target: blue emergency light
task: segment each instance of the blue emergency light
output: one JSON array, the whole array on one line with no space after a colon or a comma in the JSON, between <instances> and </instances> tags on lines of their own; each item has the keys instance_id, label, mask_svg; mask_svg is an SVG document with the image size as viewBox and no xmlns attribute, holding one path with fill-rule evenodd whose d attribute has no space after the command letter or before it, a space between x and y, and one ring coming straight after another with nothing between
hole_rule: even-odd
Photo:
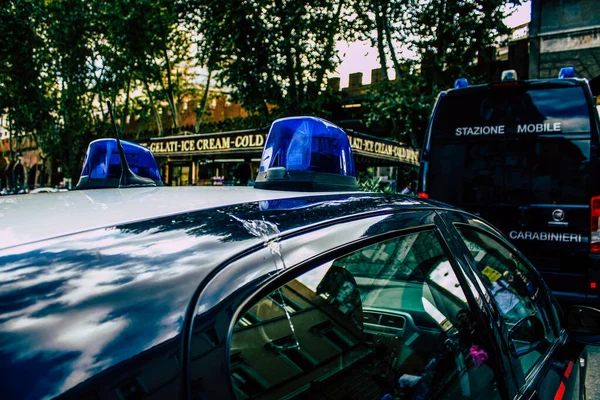
<instances>
[{"instance_id":1,"label":"blue emergency light","mask_svg":"<svg viewBox=\"0 0 600 400\"><path fill-rule=\"evenodd\" d=\"M314 117L289 117L276 120L271 126L262 155L259 171L255 184L256 188L267 189L313 191L332 191L357 190L357 184L353 155L347 135L342 129L328 121Z\"/></svg>"},{"instance_id":2,"label":"blue emergency light","mask_svg":"<svg viewBox=\"0 0 600 400\"><path fill-rule=\"evenodd\" d=\"M120 180L122 171L119 152L116 139L99 139L90 143L87 150L80 179L76 189L105 188L116 188L120 186ZM163 186L157 164L150 150L141 145L121 140L121 144L123 148L127 162L131 171L140 177L149 178L158 186Z\"/></svg>"},{"instance_id":3,"label":"blue emergency light","mask_svg":"<svg viewBox=\"0 0 600 400\"><path fill-rule=\"evenodd\" d=\"M468 80L465 78L459 78L455 80L454 87L455 89L460 88L468 87L469 85Z\"/></svg>"},{"instance_id":4,"label":"blue emergency light","mask_svg":"<svg viewBox=\"0 0 600 400\"><path fill-rule=\"evenodd\" d=\"M575 72L574 67L562 67L559 73L559 79L570 78L575 78L576 76Z\"/></svg>"}]
</instances>

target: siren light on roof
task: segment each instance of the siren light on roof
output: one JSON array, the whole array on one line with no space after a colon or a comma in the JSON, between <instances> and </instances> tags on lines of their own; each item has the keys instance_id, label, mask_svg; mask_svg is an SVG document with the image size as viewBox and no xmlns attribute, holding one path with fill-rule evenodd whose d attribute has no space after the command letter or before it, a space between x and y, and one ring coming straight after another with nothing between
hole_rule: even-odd
<instances>
[{"instance_id":1,"label":"siren light on roof","mask_svg":"<svg viewBox=\"0 0 600 400\"><path fill-rule=\"evenodd\" d=\"M559 76L557 76L561 79L568 78L575 78L576 76L575 72L574 67L564 67L560 69Z\"/></svg>"},{"instance_id":2,"label":"siren light on roof","mask_svg":"<svg viewBox=\"0 0 600 400\"><path fill-rule=\"evenodd\" d=\"M517 79L517 74L516 70L505 70L504 72L503 70L501 77L501 81L516 81Z\"/></svg>"},{"instance_id":3,"label":"siren light on roof","mask_svg":"<svg viewBox=\"0 0 600 400\"><path fill-rule=\"evenodd\" d=\"M328 121L314 117L289 117L276 120L271 126L262 155L259 171L255 184L255 188L287 190L315 191L319 190L326 191L357 190L353 155L347 135L342 129Z\"/></svg>"},{"instance_id":4,"label":"siren light on roof","mask_svg":"<svg viewBox=\"0 0 600 400\"><path fill-rule=\"evenodd\" d=\"M456 79L454 84L454 88L459 88L468 87L469 85L468 80L465 78L459 78L457 79Z\"/></svg>"},{"instance_id":5,"label":"siren light on roof","mask_svg":"<svg viewBox=\"0 0 600 400\"><path fill-rule=\"evenodd\" d=\"M119 152L116 139L100 139L94 141L89 144L77 189L104 188L115 188L119 187L122 170ZM162 182L157 164L150 150L141 145L121 140L121 143L129 166L132 172L142 177L151 179L158 186L162 186Z\"/></svg>"}]
</instances>

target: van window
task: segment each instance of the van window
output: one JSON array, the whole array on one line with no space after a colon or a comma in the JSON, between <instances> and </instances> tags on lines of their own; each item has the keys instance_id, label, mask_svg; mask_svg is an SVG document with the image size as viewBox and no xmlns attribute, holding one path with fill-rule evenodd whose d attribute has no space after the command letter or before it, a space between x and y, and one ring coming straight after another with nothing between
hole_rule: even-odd
<instances>
[{"instance_id":1,"label":"van window","mask_svg":"<svg viewBox=\"0 0 600 400\"><path fill-rule=\"evenodd\" d=\"M481 137L496 138L514 135L522 136L579 134L590 132L590 117L585 94L582 87L548 88L527 89L527 87L506 87L488 88L459 95L451 94L442 98L434 121L435 136L446 138L462 138L462 140L470 140Z\"/></svg>"},{"instance_id":2,"label":"van window","mask_svg":"<svg viewBox=\"0 0 600 400\"><path fill-rule=\"evenodd\" d=\"M428 184L429 196L457 205L479 204L483 203L510 204L552 203L587 204L589 197L586 191L590 152L590 119L582 87L528 90L521 88L507 88L485 89L471 94L447 96L441 99L431 132L430 153L430 176L437 178Z\"/></svg>"}]
</instances>

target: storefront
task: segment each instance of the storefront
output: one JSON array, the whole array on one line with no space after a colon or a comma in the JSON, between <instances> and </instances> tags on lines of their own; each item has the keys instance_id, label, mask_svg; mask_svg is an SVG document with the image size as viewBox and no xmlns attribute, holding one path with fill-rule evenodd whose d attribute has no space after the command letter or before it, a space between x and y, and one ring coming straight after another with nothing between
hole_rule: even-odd
<instances>
[{"instance_id":1,"label":"storefront","mask_svg":"<svg viewBox=\"0 0 600 400\"><path fill-rule=\"evenodd\" d=\"M139 141L139 143L149 148L153 153L161 169L161 174L166 185L178 186L193 185L243 185L252 184L258 172L262 152L266 139L267 131L261 129L196 135L190 134L168 137L160 137ZM418 166L419 152L404 144L355 132L349 130L348 135L354 154L357 172L365 171L369 167L387 167L392 170L400 165Z\"/></svg>"}]
</instances>

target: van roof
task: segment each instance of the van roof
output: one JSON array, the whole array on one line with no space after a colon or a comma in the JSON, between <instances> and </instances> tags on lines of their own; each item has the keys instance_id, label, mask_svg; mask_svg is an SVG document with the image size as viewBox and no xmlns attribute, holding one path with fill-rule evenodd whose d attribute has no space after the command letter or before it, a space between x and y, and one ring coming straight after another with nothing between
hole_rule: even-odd
<instances>
[{"instance_id":1,"label":"van roof","mask_svg":"<svg viewBox=\"0 0 600 400\"><path fill-rule=\"evenodd\" d=\"M534 89L547 88L555 88L580 86L587 84L587 80L580 78L568 78L564 79L553 78L549 79L541 79L525 80L502 82L495 82L472 85L466 87L449 89L443 92L452 96L457 95L474 94L491 89L499 89L505 87L511 88L514 87L526 87Z\"/></svg>"}]
</instances>

